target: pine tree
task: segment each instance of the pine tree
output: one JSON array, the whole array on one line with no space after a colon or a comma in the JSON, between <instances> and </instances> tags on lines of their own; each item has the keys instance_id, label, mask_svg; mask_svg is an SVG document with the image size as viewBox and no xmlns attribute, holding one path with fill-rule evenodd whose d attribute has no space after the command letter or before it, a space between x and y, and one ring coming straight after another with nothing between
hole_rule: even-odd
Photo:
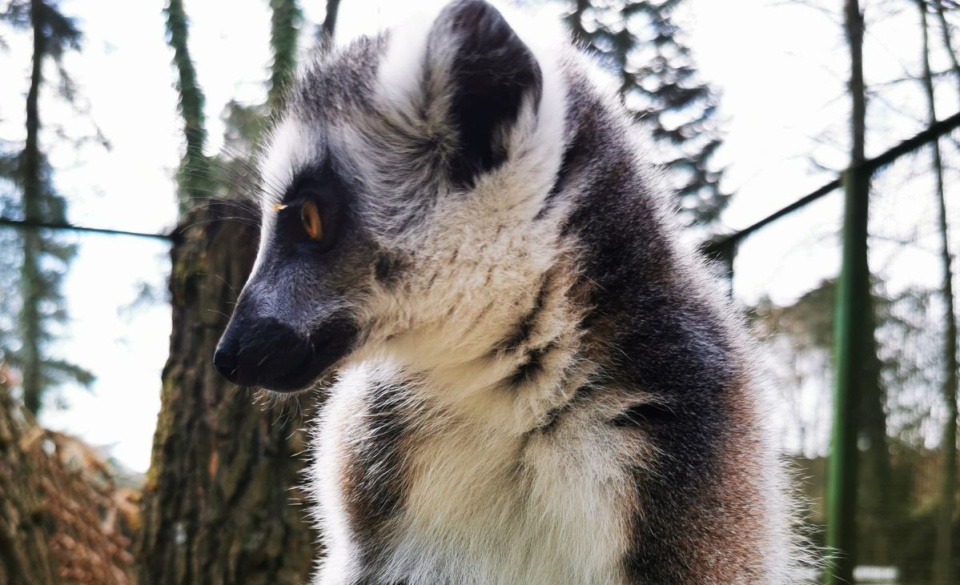
<instances>
[{"instance_id":1,"label":"pine tree","mask_svg":"<svg viewBox=\"0 0 960 585\"><path fill-rule=\"evenodd\" d=\"M656 142L653 154L665 167L677 197L677 203L689 223L707 224L716 220L730 198L720 187L722 172L714 167L711 159L721 143L719 123L717 118L718 93L700 80L693 57L673 16L684 0L572 0L572 9L566 18L577 40L596 55L619 77L621 94L628 109L650 129Z\"/></svg>"},{"instance_id":2,"label":"pine tree","mask_svg":"<svg viewBox=\"0 0 960 585\"><path fill-rule=\"evenodd\" d=\"M208 158L211 183L209 197L237 201L248 198L257 185L255 151L267 126L270 114L282 107L286 88L292 82L296 67L301 25L303 21L303 14L296 0L270 0L271 11L271 48L273 57L268 84L266 102L257 104L245 104L231 100L224 108L220 118L225 122L224 145L221 154Z\"/></svg>"},{"instance_id":3,"label":"pine tree","mask_svg":"<svg viewBox=\"0 0 960 585\"><path fill-rule=\"evenodd\" d=\"M282 107L285 90L292 81L296 69L299 35L304 16L296 0L269 0L272 12L271 25L271 47L273 56L266 101L261 104L243 104L233 100L225 106L221 118L225 123L224 145L223 152L210 160L216 199L242 200L257 183L255 153L256 149L268 124L270 113Z\"/></svg>"},{"instance_id":4,"label":"pine tree","mask_svg":"<svg viewBox=\"0 0 960 585\"><path fill-rule=\"evenodd\" d=\"M179 207L181 215L187 212L194 203L202 199L214 189L209 161L203 152L206 139L205 117L204 113L205 97L198 83L195 69L188 48L188 23L182 0L170 0L164 10L166 21L167 42L174 51L174 61L178 74L176 86L179 94L179 109L183 120L186 145L177 178Z\"/></svg>"},{"instance_id":5,"label":"pine tree","mask_svg":"<svg viewBox=\"0 0 960 585\"><path fill-rule=\"evenodd\" d=\"M3 215L18 215L27 222L64 222L66 218L66 200L55 191L52 179L52 170L41 145L40 93L45 84L44 64L52 60L58 67L60 96L69 101L74 98L73 85L62 65L62 56L69 50L79 50L82 36L74 21L60 12L56 2L41 0L13 0L7 7L1 18L15 28L31 30L33 42L33 54L29 88L26 101L26 138L22 149L2 166L7 176L13 179L20 198L8 197L1 201ZM54 324L67 318L60 292L62 279L76 248L51 233L27 227L16 236L21 251L19 276L16 283L19 289L18 326L16 335L0 339L6 348L5 359L20 371L24 404L34 414L41 409L43 392L54 386L72 380L87 384L93 380L90 373L71 363L51 357L48 353L49 344L55 339Z\"/></svg>"},{"instance_id":6,"label":"pine tree","mask_svg":"<svg viewBox=\"0 0 960 585\"><path fill-rule=\"evenodd\" d=\"M287 0L269 0L272 9L271 32L271 42L274 57L272 65L268 98L268 103L272 105L280 103L283 92L292 79L295 71L300 26L303 18L301 10L295 1Z\"/></svg>"}]
</instances>

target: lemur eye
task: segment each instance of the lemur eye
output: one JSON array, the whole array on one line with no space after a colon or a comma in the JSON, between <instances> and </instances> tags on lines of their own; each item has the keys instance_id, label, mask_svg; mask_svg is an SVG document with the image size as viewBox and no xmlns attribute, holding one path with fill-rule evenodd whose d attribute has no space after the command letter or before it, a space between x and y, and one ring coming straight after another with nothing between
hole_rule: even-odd
<instances>
[{"instance_id":1,"label":"lemur eye","mask_svg":"<svg viewBox=\"0 0 960 585\"><path fill-rule=\"evenodd\" d=\"M316 204L311 201L306 201L301 206L301 219L303 227L309 237L314 240L320 240L323 236L323 228L320 213Z\"/></svg>"}]
</instances>

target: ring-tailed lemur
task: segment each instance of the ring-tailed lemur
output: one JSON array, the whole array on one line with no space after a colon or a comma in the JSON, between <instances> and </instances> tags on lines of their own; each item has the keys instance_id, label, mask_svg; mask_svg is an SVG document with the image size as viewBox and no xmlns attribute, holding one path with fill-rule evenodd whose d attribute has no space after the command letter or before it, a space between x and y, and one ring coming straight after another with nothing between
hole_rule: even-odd
<instances>
[{"instance_id":1,"label":"ring-tailed lemur","mask_svg":"<svg viewBox=\"0 0 960 585\"><path fill-rule=\"evenodd\" d=\"M728 313L700 261L680 248L668 202L626 112L591 62L565 43L541 43L483 0L455 0L424 27L402 27L319 56L297 81L263 158L262 234L257 260L214 358L219 371L238 384L288 391L310 388L330 369L338 373L317 426L312 484L326 551L314 582L325 585L785 584L793 582L796 552L782 471L767 435L742 327Z\"/></svg>"}]
</instances>

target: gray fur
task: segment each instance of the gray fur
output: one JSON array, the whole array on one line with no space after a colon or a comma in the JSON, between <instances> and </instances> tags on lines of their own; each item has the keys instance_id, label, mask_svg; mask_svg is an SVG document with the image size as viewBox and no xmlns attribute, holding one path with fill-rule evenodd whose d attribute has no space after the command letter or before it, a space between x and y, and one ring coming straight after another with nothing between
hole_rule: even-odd
<instances>
[{"instance_id":1,"label":"gray fur","mask_svg":"<svg viewBox=\"0 0 960 585\"><path fill-rule=\"evenodd\" d=\"M339 372L316 430L316 464L310 480L326 552L315 581L323 585L580 583L633 585L794 583L802 553L793 534L784 474L764 425L763 398L756 385L749 342L699 260L682 249L655 170L645 163L641 138L611 91L595 80L594 64L566 46L551 52L519 40L481 0L458 0L442 12L426 34L422 53L398 57L401 31L366 39L321 57L302 74L264 159L265 183L281 189L264 193L264 230L257 265L218 353L218 366L227 375L287 389L301 379L286 370L303 370L312 381L331 369ZM337 239L330 245L304 241L289 210L273 210L315 196L335 208ZM504 100L483 115L492 122L473 128L463 104L476 104L462 86ZM246 364L277 350L294 355L269 372ZM503 74L490 73L491 84L517 82L508 90L484 85L484 71L510 50Z\"/></svg>"}]
</instances>

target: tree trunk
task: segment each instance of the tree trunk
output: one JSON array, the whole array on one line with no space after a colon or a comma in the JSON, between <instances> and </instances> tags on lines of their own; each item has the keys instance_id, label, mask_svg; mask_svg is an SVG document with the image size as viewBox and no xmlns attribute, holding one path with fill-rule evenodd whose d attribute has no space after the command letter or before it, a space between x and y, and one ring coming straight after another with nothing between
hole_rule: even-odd
<instances>
[{"instance_id":1,"label":"tree trunk","mask_svg":"<svg viewBox=\"0 0 960 585\"><path fill-rule=\"evenodd\" d=\"M938 220L941 239L941 260L943 271L942 291L945 301L945 338L943 359L945 371L942 390L947 414L942 435L942 446L943 468L941 480L940 509L938 516L934 574L936 585L954 585L955 579L953 532L957 483L957 425L958 421L957 402L958 367L957 362L957 326L954 302L952 261L949 244L947 216L944 192L943 166L939 139L932 143L938 207ZM928 104L928 118L931 125L937 122L933 76L930 63L930 44L926 0L918 0L923 37L923 57L924 71L923 82ZM944 27L943 7L938 2L938 9ZM945 28L945 42L949 48L949 32ZM955 68L957 66L956 56L952 56Z\"/></svg>"},{"instance_id":2,"label":"tree trunk","mask_svg":"<svg viewBox=\"0 0 960 585\"><path fill-rule=\"evenodd\" d=\"M302 478L306 433L301 429L300 416L308 417L315 407L313 396L301 396L277 407L255 402L256 393L235 387L220 377L212 365L213 352L256 255L257 230L251 213L223 202L192 210L173 248L171 283L173 318L170 355L162 376L162 403L143 500L143 528L138 548L141 585L302 584L308 579L317 536L306 520L298 487Z\"/></svg>"},{"instance_id":3,"label":"tree trunk","mask_svg":"<svg viewBox=\"0 0 960 585\"><path fill-rule=\"evenodd\" d=\"M861 344L857 368L859 400L857 418L859 440L868 446L859 456L860 460L857 487L857 552L858 563L889 563L891 552L890 547L891 523L895 510L890 497L892 471L887 440L886 394L881 379L881 364L875 335L876 321L875 303L869 277L861 283L864 288L855 292L856 302L862 305L857 343ZM857 0L848 0L846 6L846 31L851 57L851 75L849 88L852 104L851 131L851 168L855 169L865 161L867 95L863 69L863 48L864 22L861 8ZM870 193L870 176L862 171L853 171L858 175L852 187L861 191L856 196L864 205L859 211L867 222ZM865 274L869 275L866 241L863 246L862 267ZM860 237L870 238L867 228Z\"/></svg>"},{"instance_id":4,"label":"tree trunk","mask_svg":"<svg viewBox=\"0 0 960 585\"><path fill-rule=\"evenodd\" d=\"M39 304L41 300L40 261L42 250L41 236L37 230L29 229L23 232L23 261L20 275L22 306L20 316L20 327L22 334L22 358L23 392L26 408L35 415L39 412L44 388L41 370L42 366L41 349L41 318ZM40 87L42 83L42 64L47 52L44 35L43 8L42 0L31 0L30 11L33 36L33 55L30 84L26 102L26 139L21 161L20 178L23 188L23 210L25 221L42 221L41 212L42 185L39 140L40 122L38 104Z\"/></svg>"}]
</instances>

